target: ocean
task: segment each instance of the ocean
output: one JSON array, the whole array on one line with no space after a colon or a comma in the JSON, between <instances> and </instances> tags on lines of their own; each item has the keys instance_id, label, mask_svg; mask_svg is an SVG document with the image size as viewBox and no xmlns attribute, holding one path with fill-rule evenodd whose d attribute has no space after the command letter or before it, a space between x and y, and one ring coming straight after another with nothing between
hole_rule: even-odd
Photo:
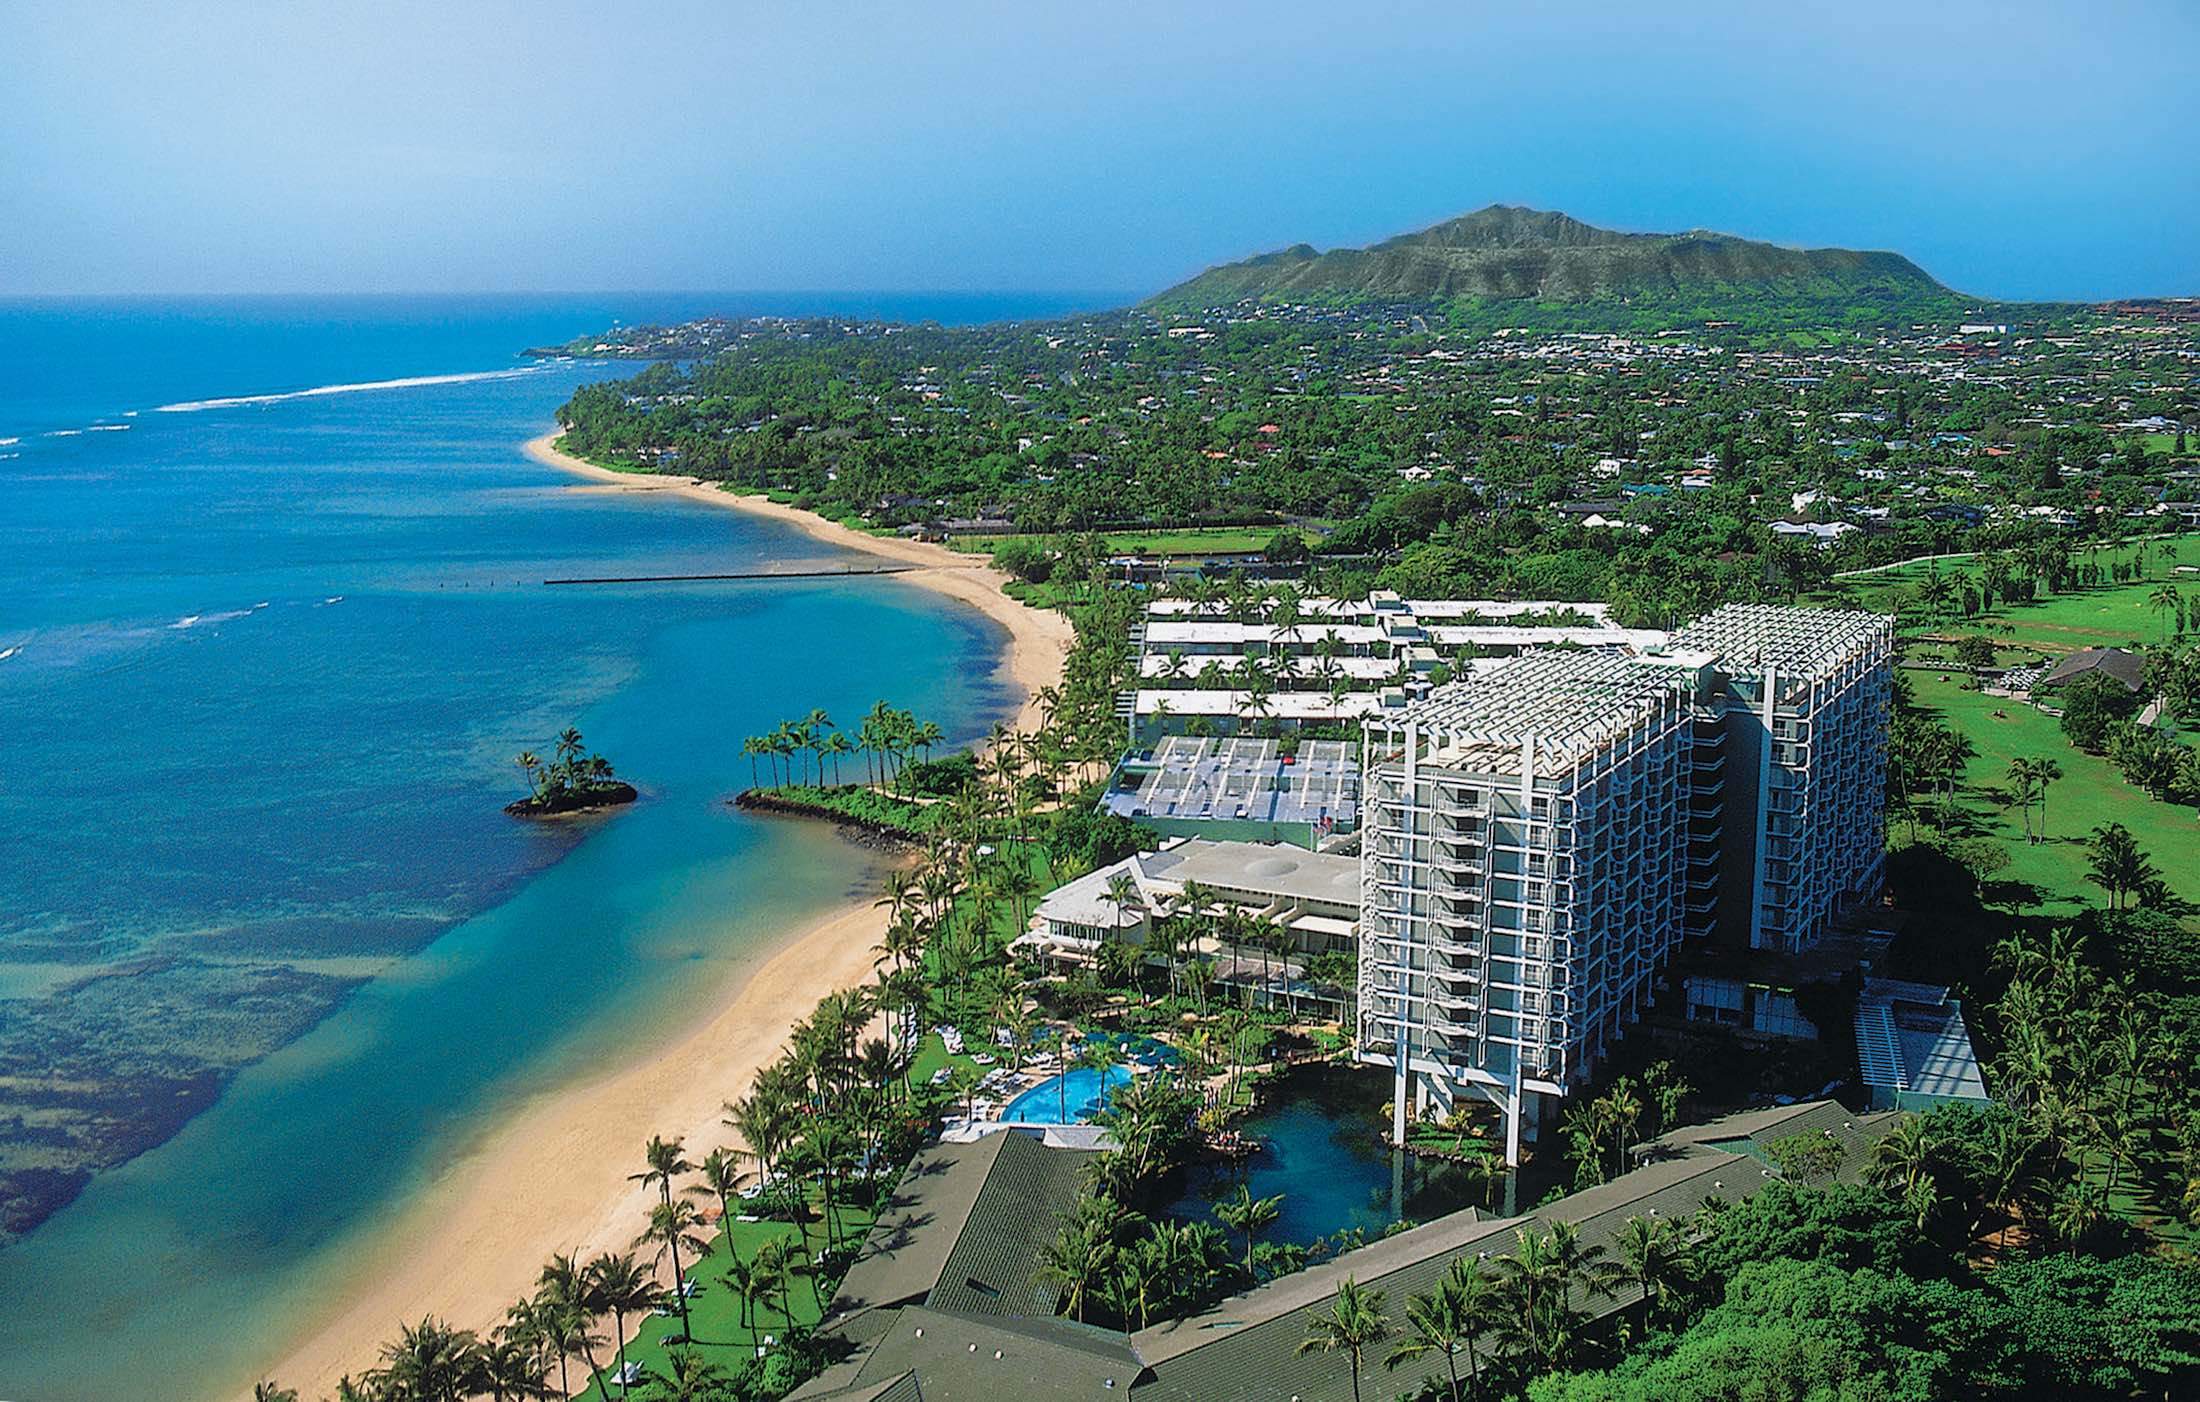
<instances>
[{"instance_id":1,"label":"ocean","mask_svg":"<svg viewBox=\"0 0 2200 1402\"><path fill-rule=\"evenodd\" d=\"M873 314L951 322L1055 314L1110 298L609 296L604 297L137 299L0 302L0 1224L0 1396L26 1402L199 1397L244 1379L363 1238L507 1108L692 1018L725 977L873 874L831 833L734 814L723 800L750 780L740 740L817 706L850 721L881 697L973 739L1016 701L993 680L1001 636L979 615L888 579L550 588L549 577L692 573L841 556L783 526L662 498L587 492L519 453L576 385L633 367L524 361L515 352L612 325L713 312ZM641 803L602 822L530 826L499 811L522 787L511 759L571 723L644 792Z\"/></svg>"}]
</instances>

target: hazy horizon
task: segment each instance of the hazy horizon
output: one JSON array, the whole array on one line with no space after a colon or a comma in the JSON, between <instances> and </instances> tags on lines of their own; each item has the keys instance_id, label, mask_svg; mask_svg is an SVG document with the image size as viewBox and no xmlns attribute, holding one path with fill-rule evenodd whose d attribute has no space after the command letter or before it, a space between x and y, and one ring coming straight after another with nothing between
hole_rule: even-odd
<instances>
[{"instance_id":1,"label":"hazy horizon","mask_svg":"<svg viewBox=\"0 0 2200 1402\"><path fill-rule=\"evenodd\" d=\"M2200 167L2186 147L2200 124L2200 90L2181 63L2200 47L2200 8L2175 3L1858 5L1827 14L1701 3L1644 14L1611 5L1489 15L1435 6L1119 6L1091 14L976 4L919 12L805 13L680 2L633 14L561 2L534 6L397 4L351 13L244 0L204 13L131 2L43 8L0 1L16 62L0 94L0 296L713 292L1092 292L1135 300L1218 263L1291 245L1358 246L1496 202L1554 209L1603 227L1660 232L1700 227L1783 244L1897 251L1961 293L2008 300L2200 295Z\"/></svg>"}]
</instances>

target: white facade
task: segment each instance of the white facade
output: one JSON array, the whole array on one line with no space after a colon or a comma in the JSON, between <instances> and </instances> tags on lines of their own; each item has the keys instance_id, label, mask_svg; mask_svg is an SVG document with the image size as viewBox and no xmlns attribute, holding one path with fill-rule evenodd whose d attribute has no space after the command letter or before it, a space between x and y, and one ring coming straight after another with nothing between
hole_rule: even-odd
<instances>
[{"instance_id":1,"label":"white facade","mask_svg":"<svg viewBox=\"0 0 2200 1402\"><path fill-rule=\"evenodd\" d=\"M1508 1112L1508 1159L1516 1162L1524 1098L1563 1094L1647 1001L1650 982L1682 938L1687 812L1672 797L1685 788L1692 745L1690 694L1673 669L1589 653L1538 653L1509 667L1445 688L1397 717L1368 722L1360 984L1361 1056L1398 1072L1394 1130L1402 1137L1409 1082L1427 1104L1470 1092L1498 1101Z\"/></svg>"},{"instance_id":2,"label":"white facade","mask_svg":"<svg viewBox=\"0 0 2200 1402\"><path fill-rule=\"evenodd\" d=\"M1655 980L1689 933L1723 929L1735 941L1783 951L1808 947L1844 912L1877 891L1883 867L1883 790L1892 621L1875 615L1750 606L1718 610L1643 657L1539 651L1365 722L1359 1056L1397 1072L1394 1130L1402 1137L1409 1091L1425 1105L1477 1093L1506 1109L1508 1160L1517 1161L1524 1110L1589 1078L1599 1057L1648 1004Z\"/></svg>"}]
</instances>

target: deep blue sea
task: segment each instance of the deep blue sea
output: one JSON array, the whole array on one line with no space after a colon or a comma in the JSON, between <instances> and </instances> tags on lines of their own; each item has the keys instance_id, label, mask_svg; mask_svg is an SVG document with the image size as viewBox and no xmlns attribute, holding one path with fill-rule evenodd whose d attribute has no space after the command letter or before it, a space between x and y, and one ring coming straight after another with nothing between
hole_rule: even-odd
<instances>
[{"instance_id":1,"label":"deep blue sea","mask_svg":"<svg viewBox=\"0 0 2200 1402\"><path fill-rule=\"evenodd\" d=\"M550 589L545 578L715 571L831 553L783 527L660 498L583 491L519 453L576 384L633 367L526 363L515 352L611 325L712 312L877 314L954 322L1057 313L1110 298L600 296L0 302L0 1208L24 1236L0 1248L0 1396L25 1402L201 1397L262 1367L331 1251L401 1201L500 1110L694 1013L706 989L873 873L830 834L739 817L722 800L749 780L741 738L817 706L851 719L882 696L972 738L1018 699L993 680L1001 638L977 615L890 580ZM570 723L644 791L642 803L594 826L545 829L503 816L520 783L510 758Z\"/></svg>"}]
</instances>

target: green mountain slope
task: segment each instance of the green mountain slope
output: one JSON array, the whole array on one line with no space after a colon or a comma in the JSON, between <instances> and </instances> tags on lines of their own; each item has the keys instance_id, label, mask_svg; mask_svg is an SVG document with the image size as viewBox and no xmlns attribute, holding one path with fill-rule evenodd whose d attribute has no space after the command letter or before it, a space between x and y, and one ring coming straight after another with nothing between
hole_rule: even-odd
<instances>
[{"instance_id":1,"label":"green mountain slope","mask_svg":"<svg viewBox=\"0 0 2200 1402\"><path fill-rule=\"evenodd\" d=\"M1500 319L1516 324L1620 324L1685 315L1797 322L1853 322L1958 315L1968 303L1899 254L1835 249L1797 249L1705 231L1637 235L1596 228L1559 213L1495 206L1366 248L1318 252L1305 244L1212 269L1151 299L1156 310L1187 311L1254 301L1327 305L1363 303L1424 304L1448 310L1453 320Z\"/></svg>"}]
</instances>

